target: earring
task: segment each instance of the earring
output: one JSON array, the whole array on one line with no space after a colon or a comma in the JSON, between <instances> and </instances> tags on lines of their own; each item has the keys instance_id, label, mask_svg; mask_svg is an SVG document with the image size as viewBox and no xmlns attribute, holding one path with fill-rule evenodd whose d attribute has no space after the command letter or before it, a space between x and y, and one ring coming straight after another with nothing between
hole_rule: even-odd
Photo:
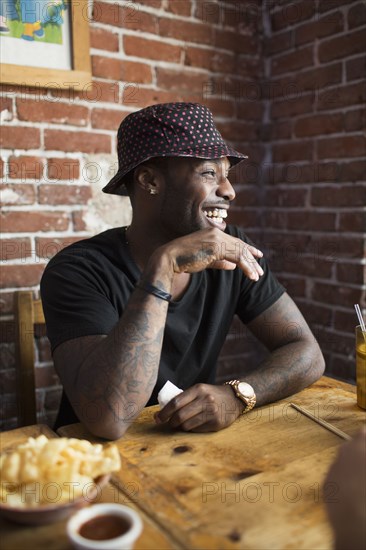
<instances>
[{"instance_id":1,"label":"earring","mask_svg":"<svg viewBox=\"0 0 366 550\"><path fill-rule=\"evenodd\" d=\"M153 188L149 188L149 194L152 195L156 195L157 193L157 191Z\"/></svg>"}]
</instances>

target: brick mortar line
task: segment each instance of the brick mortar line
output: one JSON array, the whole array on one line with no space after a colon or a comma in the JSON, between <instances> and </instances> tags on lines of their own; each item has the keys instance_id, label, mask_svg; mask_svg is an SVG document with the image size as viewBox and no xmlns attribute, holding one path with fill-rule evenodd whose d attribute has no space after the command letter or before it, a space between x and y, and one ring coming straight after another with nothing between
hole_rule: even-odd
<instances>
[{"instance_id":1,"label":"brick mortar line","mask_svg":"<svg viewBox=\"0 0 366 550\"><path fill-rule=\"evenodd\" d=\"M166 18L174 18L174 13L165 11L163 8L152 7L147 4L136 4L137 9L134 13L139 13L140 11L144 13L148 13L152 15L155 15L159 13L169 16ZM106 4L113 6L117 5L118 8L126 8L130 7L135 4L133 4L133 0L131 2L127 2L125 6L119 6L117 0L102 0L101 3ZM192 15L189 16L184 16L177 14L177 18L182 18L186 20L192 17ZM104 24L103 22L98 24ZM192 14L192 9L190 13ZM105 25L110 25L109 23Z\"/></svg>"},{"instance_id":2,"label":"brick mortar line","mask_svg":"<svg viewBox=\"0 0 366 550\"><path fill-rule=\"evenodd\" d=\"M364 260L358 260L353 258L349 258L345 259L343 256L341 261L354 266L366 266L366 264ZM311 257L314 255L309 253L310 254L305 254L301 256L303 259L307 259L307 256ZM329 304L330 309L332 305L333 304Z\"/></svg>"},{"instance_id":3,"label":"brick mortar line","mask_svg":"<svg viewBox=\"0 0 366 550\"><path fill-rule=\"evenodd\" d=\"M302 159L283 162L285 161L272 162L269 164L265 164L264 167L263 172L268 171L269 166L276 169L287 166L288 167L305 168L314 166L315 170L319 165L322 167L330 162L329 160L324 159L320 159L316 162L312 159L308 159L304 160ZM332 159L330 164L338 164L339 159L344 165L345 161L349 161L348 164L350 164L356 161L366 161L364 157L337 157L336 159ZM249 170L253 165L256 167L263 164L259 162L251 163L248 167ZM282 184L277 185L296 185L295 182L285 182ZM304 182L303 185L311 185L312 182ZM250 185L254 185L256 184L246 183L245 184Z\"/></svg>"},{"instance_id":4,"label":"brick mortar line","mask_svg":"<svg viewBox=\"0 0 366 550\"><path fill-rule=\"evenodd\" d=\"M57 158L57 160L63 160L67 163L68 160L73 161L77 160L82 161L81 153L74 152L66 153L66 155L71 155L66 157L64 152L58 151L59 156L55 155L49 155L49 150L44 150L46 151L41 151L42 156L36 157L38 161L47 160L45 161L52 159ZM14 155L11 153L1 157L4 161L8 161L9 158ZM18 149L5 149L5 154L9 151L18 151ZM23 155L28 157L31 155ZM19 157L15 157L18 159Z\"/></svg>"},{"instance_id":5,"label":"brick mortar line","mask_svg":"<svg viewBox=\"0 0 366 550\"><path fill-rule=\"evenodd\" d=\"M317 327L321 329L324 329L328 331L333 335L338 335L343 336L341 335L347 334L351 337L349 338L354 338L354 333L350 333L350 332L346 330L342 331L339 330L327 323L326 325L320 324L313 322L312 325L313 327ZM346 354L339 354L348 357L348 354L344 353ZM328 344L332 344L332 342L327 342ZM357 322L357 318L356 317L355 322L356 323ZM333 355L333 351L332 349L332 353ZM353 311L354 313L354 308Z\"/></svg>"},{"instance_id":6,"label":"brick mortar line","mask_svg":"<svg viewBox=\"0 0 366 550\"><path fill-rule=\"evenodd\" d=\"M54 240L71 238L76 237L81 239L87 238L95 234L92 231L80 233L74 233L71 228L58 232L55 230L51 232L39 232L35 231L31 232L28 231L24 232L20 231L8 232L3 232L1 239L7 240L22 239L28 237L49 239L50 240L54 239ZM43 212L39 211L37 212L40 214Z\"/></svg>"},{"instance_id":7,"label":"brick mortar line","mask_svg":"<svg viewBox=\"0 0 366 550\"><path fill-rule=\"evenodd\" d=\"M171 44L175 44L179 42L187 43L181 39L152 32L126 28L114 27L109 24L93 23L93 28L107 30L119 37L130 36L134 36L138 38L142 38L146 40L150 39L153 41L169 42ZM200 25L207 25L207 30L220 31L243 37L252 37L253 28L246 30L241 30L237 27L229 26L220 26L219 24L211 23L205 23L199 20L193 19L194 20L185 21L183 22ZM194 44L200 45L200 42L191 42ZM208 48L208 45L204 44L202 45ZM171 20L175 20L174 16ZM109 52L112 50L104 50Z\"/></svg>"},{"instance_id":8,"label":"brick mortar line","mask_svg":"<svg viewBox=\"0 0 366 550\"><path fill-rule=\"evenodd\" d=\"M35 213L39 214L46 213L64 213L68 214L81 211L88 206L85 204L78 204L72 205L68 204L62 205L56 205L50 206L44 205L37 203L33 203L35 204L24 205L24 207L14 207L14 208L10 206L4 207L4 214L11 213ZM37 234L39 232L28 232L26 233ZM2 232L2 235L6 234L7 236L8 232ZM43 234L48 234L48 232L44 230Z\"/></svg>"},{"instance_id":9,"label":"brick mortar line","mask_svg":"<svg viewBox=\"0 0 366 550\"><path fill-rule=\"evenodd\" d=\"M110 59L117 60L123 62L125 61L130 62L138 63L161 67L165 68L176 67L201 70L201 71L208 70L203 67L202 68L184 64L180 62L167 61L142 57L135 55L130 55L124 54L121 57L121 52L117 52L113 55L110 55L114 53L106 50L97 50L98 52L102 52L102 56L99 53L94 55L106 59ZM205 51L205 49L217 52L219 48L207 46L206 48L199 48ZM226 50L222 49L223 54L224 53L229 51L234 59L236 57L235 52L233 55L233 50ZM239 54L243 56L246 56L252 60L254 56L251 54ZM255 54L256 57L260 60L260 54ZM183 45L187 45L187 42L182 42ZM221 73L227 75L229 74L232 75L232 73Z\"/></svg>"},{"instance_id":10,"label":"brick mortar line","mask_svg":"<svg viewBox=\"0 0 366 550\"><path fill-rule=\"evenodd\" d=\"M93 110L94 105L96 109L105 108L110 108L114 105L117 105L121 108L128 110L133 108L129 107L130 103L121 103L114 101L94 101L86 99L79 99L79 97L71 98L50 98L46 95L42 95L42 97L37 96L37 92L32 93L21 94L21 101L35 101L44 102L49 101L49 103L71 105L85 107L90 106L90 110ZM122 88L127 85L135 84L143 89L151 89L155 91L170 91L161 88L151 83L132 83L128 81L118 81L118 86ZM93 82L97 83L108 84L115 86L116 82L110 79L104 79L99 77ZM21 124L28 122L17 119L9 121L3 121L4 126L15 126L14 122ZM11 97L12 92L3 92L2 97L10 99L18 99ZM221 75L226 77L231 75L227 73L215 72L217 73L208 73L218 77ZM235 95L227 98L226 100L231 102L239 100ZM211 94L210 97L214 98L216 97L220 98L222 94ZM16 106L14 106L12 111L8 111L12 114L16 114ZM202 70L199 72L204 73L209 70ZM253 83L253 80L249 80L249 75L247 81ZM248 98L247 101L254 101ZM79 128L82 129L81 125Z\"/></svg>"},{"instance_id":11,"label":"brick mortar line","mask_svg":"<svg viewBox=\"0 0 366 550\"><path fill-rule=\"evenodd\" d=\"M366 113L366 107L363 103L359 103L351 106L348 106L344 108L338 110L335 110L334 114L341 114L345 113L347 114L351 112L360 110L360 105L362 108L361 110L365 111L365 115ZM324 111L314 111L314 112L303 114L305 113L300 113L296 118L295 116L296 120L305 120L309 118L311 118L315 116L322 116L322 115ZM324 116L328 116L329 112L327 111ZM290 117L292 119L295 117ZM356 130L359 131L361 130Z\"/></svg>"},{"instance_id":12,"label":"brick mortar line","mask_svg":"<svg viewBox=\"0 0 366 550\"><path fill-rule=\"evenodd\" d=\"M197 42L171 37L167 37L154 34L155 33L143 32L143 40L151 40L151 42L157 42L173 46L182 47L187 46L192 47L196 47L200 49L213 49L216 51L225 53L229 52L230 54L236 56L232 49L224 48L226 47L210 44L204 44ZM105 50L96 48L90 48L91 55L96 52L103 52L103 56L116 59L121 59L121 53L128 59L130 56L124 53L124 49L119 46L119 50L117 52L109 50ZM125 36L130 36L138 38L141 38L141 31L123 30L119 33L115 33L121 38ZM239 35L240 38L245 37L251 38L253 36L248 33L239 33L233 29L229 31L223 31L233 34L233 36ZM253 55L249 54L239 53L236 55ZM146 59L145 57L140 59Z\"/></svg>"},{"instance_id":13,"label":"brick mortar line","mask_svg":"<svg viewBox=\"0 0 366 550\"><path fill-rule=\"evenodd\" d=\"M20 100L21 102L32 101L46 102L78 107L89 107L90 111L94 109L107 108L111 109L114 106L128 110L133 108L129 107L130 103L120 103L113 101L94 101L77 97L73 98L52 98L45 95L37 96L37 92L22 93ZM301 98L314 95L314 91L319 91L320 87L315 90L299 90L298 94L275 97L271 99L263 95L262 99L269 99L273 105L285 100L288 102L299 99L299 93L301 94ZM236 94L231 95L227 94L218 93L216 94L210 94L210 98L216 98L231 102L257 102L260 98L254 98L248 97L238 98ZM152 89L155 91L168 91L150 83L132 83L128 81L118 81L117 85L122 88L128 85L134 84L143 89ZM254 80L249 76L245 76L240 81L246 84L255 84L259 88L264 86L269 81L263 81L260 76ZM337 107L332 110L336 110L348 111L357 109L359 105L365 105L361 102L359 104ZM211 75L216 76L233 77L230 73L217 72L213 73L209 72L207 68L197 71L205 74L207 72ZM20 126L28 122L17 118L16 119L3 121L3 126L14 126L14 122L18 122ZM100 83L107 84L109 83L112 87L116 85L115 81L98 77L95 81L96 84ZM347 86L343 86L340 88L356 85L365 81L362 77L360 79L347 82ZM10 99L19 99L11 97L12 92L3 92L2 97ZM320 111L311 111L310 115L327 113L330 112L324 109ZM325 89L328 91L333 86L336 90L340 87L333 84L331 85L322 87L321 90ZM16 114L16 105L12 111L8 111L12 114ZM299 113L298 117L307 116L303 113ZM80 125L80 129L85 128ZM45 124L53 124L51 123L42 123ZM274 81L275 86L277 81ZM235 76L233 78L240 78Z\"/></svg>"},{"instance_id":14,"label":"brick mortar line","mask_svg":"<svg viewBox=\"0 0 366 550\"><path fill-rule=\"evenodd\" d=\"M301 75L306 73L307 71L322 70L326 69L331 66L340 64L344 65L349 61L351 61L357 57L364 57L365 53L359 54L351 56L347 58L344 57L324 63L318 62L320 63L314 64L302 65L301 67L287 71L274 74L272 80L278 81L283 78L289 77L290 75L294 76L294 73ZM331 84L335 86L334 82ZM353 81L348 82L354 82Z\"/></svg>"},{"instance_id":15,"label":"brick mortar line","mask_svg":"<svg viewBox=\"0 0 366 550\"><path fill-rule=\"evenodd\" d=\"M291 29L296 28L304 24L311 23L317 23L320 19L327 18L333 14L333 12L340 12L344 15L348 15L348 13L352 7L360 3L360 0L353 0L353 2L347 6L343 5L336 6L326 11L322 12L318 11L318 6L314 13L309 18L296 22L296 21L292 23ZM276 14L281 12L281 10L285 12L288 7L288 5L284 7L282 6L276 6L273 10L266 8L269 13L270 17ZM284 28L276 30L278 31L273 31L274 35L277 32L283 32ZM297 2L297 5L303 6L303 2Z\"/></svg>"},{"instance_id":16,"label":"brick mortar line","mask_svg":"<svg viewBox=\"0 0 366 550\"><path fill-rule=\"evenodd\" d=\"M291 229L291 235L297 236L300 235L306 237L315 235L317 237L321 236L328 237L337 237L337 242L341 237L341 239L350 237L359 237L360 233L366 236L366 233L362 232L349 232L347 231L346 235L342 234L342 230L338 230L328 231L322 229L317 231L316 230L296 229ZM266 225L266 230L276 229L276 236L277 238L283 235L288 236L288 230L280 228L276 226L270 226ZM264 240L268 236L267 233L264 233ZM311 252L307 253L311 255ZM327 254L324 255L326 258Z\"/></svg>"},{"instance_id":17,"label":"brick mortar line","mask_svg":"<svg viewBox=\"0 0 366 550\"><path fill-rule=\"evenodd\" d=\"M342 60L338 60L338 62L332 62L328 64L321 64L316 65L312 64L304 66L300 68L294 69L287 72L279 73L274 74L271 81L275 83L280 81L284 78L288 78L292 75L295 80L294 72L297 75L304 75L307 71L324 70L333 65L341 64L345 66L346 62L353 59L342 58ZM332 86L337 87L346 85L350 85L356 82L364 81L363 77L358 78L360 79L356 79L341 81L337 83L331 82L329 85L325 84L321 86L321 90L330 88ZM346 74L346 68L342 68L342 78L343 76L343 70Z\"/></svg>"},{"instance_id":18,"label":"brick mortar line","mask_svg":"<svg viewBox=\"0 0 366 550\"><path fill-rule=\"evenodd\" d=\"M275 144L292 143L301 142L309 140L318 143L328 141L331 139L346 137L356 137L354 136L364 137L365 135L364 130L357 130L349 131L345 130L342 132L337 132L326 134L327 135L322 134L320 135L318 134L310 136L307 135L303 136L293 136L286 138L277 138ZM321 160L320 158L316 160Z\"/></svg>"},{"instance_id":19,"label":"brick mortar line","mask_svg":"<svg viewBox=\"0 0 366 550\"><path fill-rule=\"evenodd\" d=\"M318 115L337 114L345 112L347 113L352 110L356 110L365 105L361 98L360 101L351 106L349 105L342 106L326 109L318 109L310 111L307 114L301 113L297 115L289 115L289 114L278 116L277 114L273 120L291 119L291 120L299 118L303 115L305 117L309 117ZM304 93L300 91L301 96L298 94L294 96L289 95L283 96L275 100L271 100L272 105L276 103L288 103L294 100L296 101L305 97L312 95L314 96L314 90L312 93L311 91ZM254 101L257 102L258 98L254 100L248 97L240 100L242 102L250 103ZM225 96L224 100L231 101L233 100L238 101L238 97L234 96ZM212 95L209 97L216 99L222 99L222 94ZM329 87L325 87L320 90L325 90L329 92L333 91ZM356 85L362 82L362 80L355 82ZM317 92L316 96L319 96ZM262 99L267 99L263 97Z\"/></svg>"},{"instance_id":20,"label":"brick mortar line","mask_svg":"<svg viewBox=\"0 0 366 550\"><path fill-rule=\"evenodd\" d=\"M143 13L148 13L152 15L156 15L158 17L162 16L167 19L178 19L187 22L197 21L202 24L211 24L195 16L197 6L197 2L193 0L191 7L191 14L189 15L176 14L167 10L162 7L152 7L146 4L138 4L136 7L138 8L135 13L137 14L141 11ZM225 2L225 6L222 4L218 4L220 12L223 8L232 8L235 10L237 6L237 2L234 1L230 2ZM107 4L112 6L118 4L115 0L102 0L102 4ZM111 24L99 22L95 22L99 25L103 25L112 26ZM127 7L132 5L132 1L127 3L126 7ZM181 3L184 3L184 0L181 0ZM91 22L94 23L93 19ZM256 5L252 4L254 6Z\"/></svg>"},{"instance_id":21,"label":"brick mortar line","mask_svg":"<svg viewBox=\"0 0 366 550\"><path fill-rule=\"evenodd\" d=\"M41 147L37 149L8 149L6 150L33 151L38 151L38 152L43 150L52 151L52 149L45 149L44 143L42 143L42 135L44 138L44 130L57 131L61 131L75 133L87 133L93 135L100 134L112 137L116 132L115 130L111 130L100 128L94 128L89 125L87 126L81 126L69 125L65 126L64 124L58 123L26 122L25 121L19 124L10 124L4 125L3 123L3 128L7 128L11 127L15 128L24 126L41 130L40 134L41 138ZM81 152L84 154L99 154L97 153L85 153ZM108 154L107 152L104 153Z\"/></svg>"},{"instance_id":22,"label":"brick mortar line","mask_svg":"<svg viewBox=\"0 0 366 550\"><path fill-rule=\"evenodd\" d=\"M269 0L271 6L272 4L273 8L272 10L271 9L271 7L269 11L275 11L276 12L281 11L282 8L283 10L283 6L279 5L276 4L275 0ZM328 10L321 13L328 13L337 9L339 9L339 6L333 8L332 7ZM351 5L357 4L361 1L359 0L348 0L351 1ZM332 0L325 0L329 6L329 2L331 6L331 4ZM265 5L267 1L268 0L264 0ZM323 0L319 0L320 2L325 1Z\"/></svg>"},{"instance_id":23,"label":"brick mortar line","mask_svg":"<svg viewBox=\"0 0 366 550\"><path fill-rule=\"evenodd\" d=\"M90 187L94 180L86 181L82 179L53 179L43 176L42 178L34 180L35 179L27 179L19 181L20 177L15 180L11 178L4 178L4 182L0 180L0 184L23 185L34 185L38 186L43 185L52 185L50 186L60 185L72 187L72 186L83 187ZM20 156L16 158L21 158ZM16 206L16 204L13 205Z\"/></svg>"},{"instance_id":24,"label":"brick mortar line","mask_svg":"<svg viewBox=\"0 0 366 550\"><path fill-rule=\"evenodd\" d=\"M292 45L285 49L280 51L277 51L267 55L271 60L275 59L275 60L279 57L284 56L291 53L298 53L299 49L308 47L309 48L314 45L314 41L318 39L314 37L314 39L304 44L298 46ZM350 59L358 57L362 57L366 54L363 50L362 52L351 53L344 57L339 58L338 60L336 59L328 60L330 61L320 63L320 65L328 65L338 63L343 61L347 61ZM361 31L365 29L366 25L364 24L357 28ZM333 37L337 37L339 35L328 35Z\"/></svg>"},{"instance_id":25,"label":"brick mortar line","mask_svg":"<svg viewBox=\"0 0 366 550\"><path fill-rule=\"evenodd\" d=\"M321 180L322 181L317 181L313 180L315 181L303 183L295 182L287 182L275 184L275 190L285 191L289 189L290 190L294 190L298 189L303 190L312 190L316 186L315 188L326 187L333 185L337 188L341 187L344 188L352 187L355 183L364 183L363 179L356 182L349 182L349 181L338 183L340 182ZM250 184L243 183L245 184L234 184L235 189L240 185L244 186L248 186L248 190L244 187L238 189L239 191L252 190L252 187L256 187L258 185L256 183ZM362 158L363 162L365 160Z\"/></svg>"},{"instance_id":26,"label":"brick mortar line","mask_svg":"<svg viewBox=\"0 0 366 550\"><path fill-rule=\"evenodd\" d=\"M92 133L89 131L93 129L93 133L101 133L104 135L114 136L116 132L115 130L111 130L104 128L97 128L90 126L90 120L88 125L84 126L79 126L72 124L67 124L55 122L48 122L20 121L16 120L2 125L3 128L15 128L24 126L28 128L43 130L56 130L76 132L81 133L81 132ZM241 122L244 124L255 126L257 121L248 120L250 121L240 120L238 121L234 115L229 117L224 115L219 115L214 118L220 122L230 122L234 121ZM109 108L109 110L115 110L117 113L125 109L123 104L118 108ZM2 148L6 150L23 150L21 149L10 149ZM31 149L38 151L41 149ZM160 89L155 91L162 91ZM91 114L93 110L92 108L90 114ZM78 152L71 152L75 154ZM87 154L93 154L92 152Z\"/></svg>"},{"instance_id":27,"label":"brick mortar line","mask_svg":"<svg viewBox=\"0 0 366 550\"><path fill-rule=\"evenodd\" d=\"M352 315L356 315L354 310L353 305L347 306L349 307L338 305L332 305L328 307L325 308L328 309L330 308L333 313L339 312L342 313L350 313L350 311L352 311ZM300 298L299 297L298 302L304 305L306 304L307 306L307 301L304 300ZM315 304L317 302L313 300L308 300ZM358 321L356 317L355 322Z\"/></svg>"},{"instance_id":28,"label":"brick mortar line","mask_svg":"<svg viewBox=\"0 0 366 550\"><path fill-rule=\"evenodd\" d=\"M164 68L168 69L173 68L180 68L204 72L206 71L213 75L218 74L231 77L235 74L221 71L213 71L204 67L195 66L191 65L187 65L181 62L167 61L156 59L146 58L135 55L126 55L121 58L121 56L117 57L108 57L108 59L114 59L119 60L122 62L129 62L138 63L146 65L151 65L151 67ZM245 59L253 60L254 59L260 61L261 59L259 54L242 54L239 56ZM199 48L203 51L214 51L215 53L219 50L216 48L210 48ZM102 55L98 54L99 57L105 58L108 56ZM232 50L223 50L222 54L228 51L232 52ZM233 59L237 58L238 55L232 55ZM99 76L94 78L100 78ZM111 82L114 82L111 78Z\"/></svg>"},{"instance_id":29,"label":"brick mortar line","mask_svg":"<svg viewBox=\"0 0 366 550\"><path fill-rule=\"evenodd\" d=\"M334 181L328 182L322 180L318 182L304 183L298 184L298 182L271 184L276 186L275 191L288 191L301 190L309 192L316 188L334 186L335 189L342 187L343 188L353 187L353 183L365 183L361 180L354 182L345 182L344 185L341 183L334 183ZM245 184L238 184L234 183L234 187L235 191L239 192L244 191L253 191L252 187L257 187L257 183L250 184L250 186ZM237 205L234 203L230 208L253 208L253 206ZM274 204L273 208L282 208L286 209L286 206L280 206L282 205L275 206ZM365 208L361 206L357 207L353 206L354 207L349 207L350 209L357 208ZM333 208L338 209L338 207L333 207L329 206L329 210ZM320 207L321 208L327 208L324 206ZM295 208L290 206L287 208ZM299 189L300 184L301 186Z\"/></svg>"},{"instance_id":30,"label":"brick mortar line","mask_svg":"<svg viewBox=\"0 0 366 550\"><path fill-rule=\"evenodd\" d=\"M318 40L318 46L321 46L323 42L329 41L348 36L348 35L363 31L365 27L364 22L361 25L354 27L350 30L346 29L337 31L336 33L323 36L315 37L314 40ZM302 43L297 45L295 44L290 46L290 50L295 50L293 51L299 52L299 50L310 48L313 43L313 40L309 40L309 42ZM280 55L285 55L289 50L279 52L275 52L269 57L277 57ZM301 23L297 26L287 27L287 31L280 31L285 33L291 31L297 30L301 24ZM271 38L276 38L276 33L275 30L272 34ZM343 23L347 23L346 18ZM354 53L349 55L355 55ZM357 55L361 55L360 53Z\"/></svg>"},{"instance_id":31,"label":"brick mortar line","mask_svg":"<svg viewBox=\"0 0 366 550\"><path fill-rule=\"evenodd\" d=\"M350 87L364 81L363 76L358 79L351 80L344 83L341 81L337 83L332 82L328 84L325 84L320 87L316 87L315 89L311 88L310 90L300 88L300 92L304 92L303 95L309 94L320 91L324 89L328 91L332 88L338 89L341 88ZM276 86L281 79L271 79L271 83L275 84ZM310 70L307 66L305 70ZM292 97L289 93L287 97ZM268 83L267 82L263 82L263 85ZM275 97L272 101L276 101ZM293 74L293 70L292 73L287 74Z\"/></svg>"},{"instance_id":32,"label":"brick mortar line","mask_svg":"<svg viewBox=\"0 0 366 550\"><path fill-rule=\"evenodd\" d=\"M330 159L329 158L319 159L315 163L314 159L303 160L281 161L273 162L269 166L267 163L266 168L272 166L276 168L283 166L294 166L302 168L303 167L323 165L330 162L333 164L338 164L338 160L345 164L345 161L349 161L349 163L356 161L365 161L365 157L338 157ZM289 185L291 184L289 181Z\"/></svg>"},{"instance_id":33,"label":"brick mortar line","mask_svg":"<svg viewBox=\"0 0 366 550\"><path fill-rule=\"evenodd\" d=\"M158 34L152 32L129 29L117 28L117 32L114 31L114 35L115 34L122 37L127 36L133 36L137 38L142 38L146 40L149 40L172 44L180 43L187 44L187 42L182 39L176 38L171 36L167 36ZM253 37L252 33L247 31L240 32L237 28L233 27L226 29L226 27L220 27L216 25L209 23L208 26L217 30L230 33L234 35L238 35L241 37ZM199 47L209 48L211 46L208 44L203 44L199 42L188 42ZM105 30L111 30L110 26L106 25ZM221 49L227 49L225 48L218 48ZM251 31L254 29L250 29Z\"/></svg>"},{"instance_id":34,"label":"brick mortar line","mask_svg":"<svg viewBox=\"0 0 366 550\"><path fill-rule=\"evenodd\" d=\"M346 86L326 86L312 90L307 91L299 90L301 94L301 100L306 96L313 95L319 96L319 91L327 90L325 91L330 92L337 89L341 89L362 83L364 82L364 79L354 81L350 81ZM364 106L364 102L360 98L360 102L353 105L348 105L336 107L332 109L326 109L314 110L309 113L311 114L320 114L332 112L336 112L346 110L347 112L352 109L360 106ZM292 96L289 94L284 97L281 96L278 100L277 98L272 99L272 103L276 103L285 101L287 102L300 99L299 94ZM287 115L283 115L288 117L293 118L293 116ZM301 116L302 113L296 116Z\"/></svg>"},{"instance_id":35,"label":"brick mortar line","mask_svg":"<svg viewBox=\"0 0 366 550\"><path fill-rule=\"evenodd\" d=\"M53 235L55 234L50 235L49 233L45 234L39 234L35 232L31 233L26 233L26 234L19 232L15 232L13 233L4 233L5 236L0 237L0 243L2 239L3 240L22 240L26 236L30 238L34 243L37 238L45 239L51 241L54 239L55 241L60 239L63 240L70 238L79 238L82 240L91 236L90 232L86 233L74 233L59 235ZM30 244L30 250L35 250L36 248L35 244ZM9 260L0 260L3 261L11 261Z\"/></svg>"},{"instance_id":36,"label":"brick mortar line","mask_svg":"<svg viewBox=\"0 0 366 550\"><path fill-rule=\"evenodd\" d=\"M311 278L312 288L314 287L314 283L321 284L325 284L335 288L340 286L344 287L348 289L361 290L366 289L366 284L358 283L350 283L345 281L341 281L335 278L322 278L312 275ZM278 277L285 277L288 279L301 280L305 281L310 277L307 275L302 275L294 273L289 273L276 268L275 272ZM327 302L320 302L308 296L304 298L306 303L310 301L316 304L323 305L326 309L331 309L339 306L333 306ZM348 307L353 308L353 304ZM299 299L297 296L296 300Z\"/></svg>"}]
</instances>

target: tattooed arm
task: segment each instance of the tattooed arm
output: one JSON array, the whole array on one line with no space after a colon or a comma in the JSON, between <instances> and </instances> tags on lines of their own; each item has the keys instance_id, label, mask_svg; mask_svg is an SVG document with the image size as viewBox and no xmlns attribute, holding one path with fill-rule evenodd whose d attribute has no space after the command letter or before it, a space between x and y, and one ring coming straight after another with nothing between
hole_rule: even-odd
<instances>
[{"instance_id":1,"label":"tattooed arm","mask_svg":"<svg viewBox=\"0 0 366 550\"><path fill-rule=\"evenodd\" d=\"M290 297L286 293L268 309L247 325L252 332L271 352L268 358L252 373L244 378L255 390L257 398L257 405L261 405L275 401L296 393L314 382L323 374L325 365L323 356L314 336L298 308Z\"/></svg>"},{"instance_id":2,"label":"tattooed arm","mask_svg":"<svg viewBox=\"0 0 366 550\"><path fill-rule=\"evenodd\" d=\"M297 307L288 295L284 294L268 309L247 325L255 335L271 352L268 358L251 373L241 378L255 389L257 400L257 406L276 401L299 391L314 382L324 373L324 360L319 347L306 322ZM156 415L156 423L168 423L173 427L198 432L217 431L229 425L241 414L243 406L240 400L236 398L231 388L225 385L196 384L177 396Z\"/></svg>"},{"instance_id":3,"label":"tattooed arm","mask_svg":"<svg viewBox=\"0 0 366 550\"><path fill-rule=\"evenodd\" d=\"M168 306L168 302L149 294L137 287L134 291L119 322L110 334L76 338L59 345L54 352L54 364L72 406L81 422L95 435L110 439L120 438L148 401L157 379ZM142 279L171 294L174 278L183 273L194 273L210 267L221 269L234 269L237 265L250 278L257 280L263 272L255 258L262 255L260 251L235 238L216 229L207 229L175 240L157 249L150 258L143 272Z\"/></svg>"},{"instance_id":4,"label":"tattooed arm","mask_svg":"<svg viewBox=\"0 0 366 550\"><path fill-rule=\"evenodd\" d=\"M67 341L56 348L53 357L55 367L71 404L81 422L95 435L109 439L116 439L121 437L131 423L148 401L156 383L168 306L168 302L157 298L136 287L122 316L109 335L86 336ZM163 280L157 276L159 271L156 267L146 272L149 282L166 291L170 291L172 277L167 277Z\"/></svg>"}]
</instances>

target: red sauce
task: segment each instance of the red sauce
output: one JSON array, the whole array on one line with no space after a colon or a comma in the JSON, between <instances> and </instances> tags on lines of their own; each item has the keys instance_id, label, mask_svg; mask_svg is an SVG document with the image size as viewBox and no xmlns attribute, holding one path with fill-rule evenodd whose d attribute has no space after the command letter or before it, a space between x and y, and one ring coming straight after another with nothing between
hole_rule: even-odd
<instances>
[{"instance_id":1,"label":"red sauce","mask_svg":"<svg viewBox=\"0 0 366 550\"><path fill-rule=\"evenodd\" d=\"M117 515L103 515L91 519L83 524L79 529L79 533L82 537L93 540L106 540L118 537L126 533L130 529L131 525L127 519Z\"/></svg>"}]
</instances>

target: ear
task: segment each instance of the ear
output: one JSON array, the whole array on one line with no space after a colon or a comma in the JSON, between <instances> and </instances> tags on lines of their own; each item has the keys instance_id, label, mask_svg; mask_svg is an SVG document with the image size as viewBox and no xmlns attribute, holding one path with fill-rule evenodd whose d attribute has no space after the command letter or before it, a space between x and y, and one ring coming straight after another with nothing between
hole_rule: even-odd
<instances>
[{"instance_id":1,"label":"ear","mask_svg":"<svg viewBox=\"0 0 366 550\"><path fill-rule=\"evenodd\" d=\"M136 185L145 191L152 195L158 194L160 189L160 180L159 175L157 171L154 166L148 164L144 164L136 168L134 174L134 181Z\"/></svg>"}]
</instances>

